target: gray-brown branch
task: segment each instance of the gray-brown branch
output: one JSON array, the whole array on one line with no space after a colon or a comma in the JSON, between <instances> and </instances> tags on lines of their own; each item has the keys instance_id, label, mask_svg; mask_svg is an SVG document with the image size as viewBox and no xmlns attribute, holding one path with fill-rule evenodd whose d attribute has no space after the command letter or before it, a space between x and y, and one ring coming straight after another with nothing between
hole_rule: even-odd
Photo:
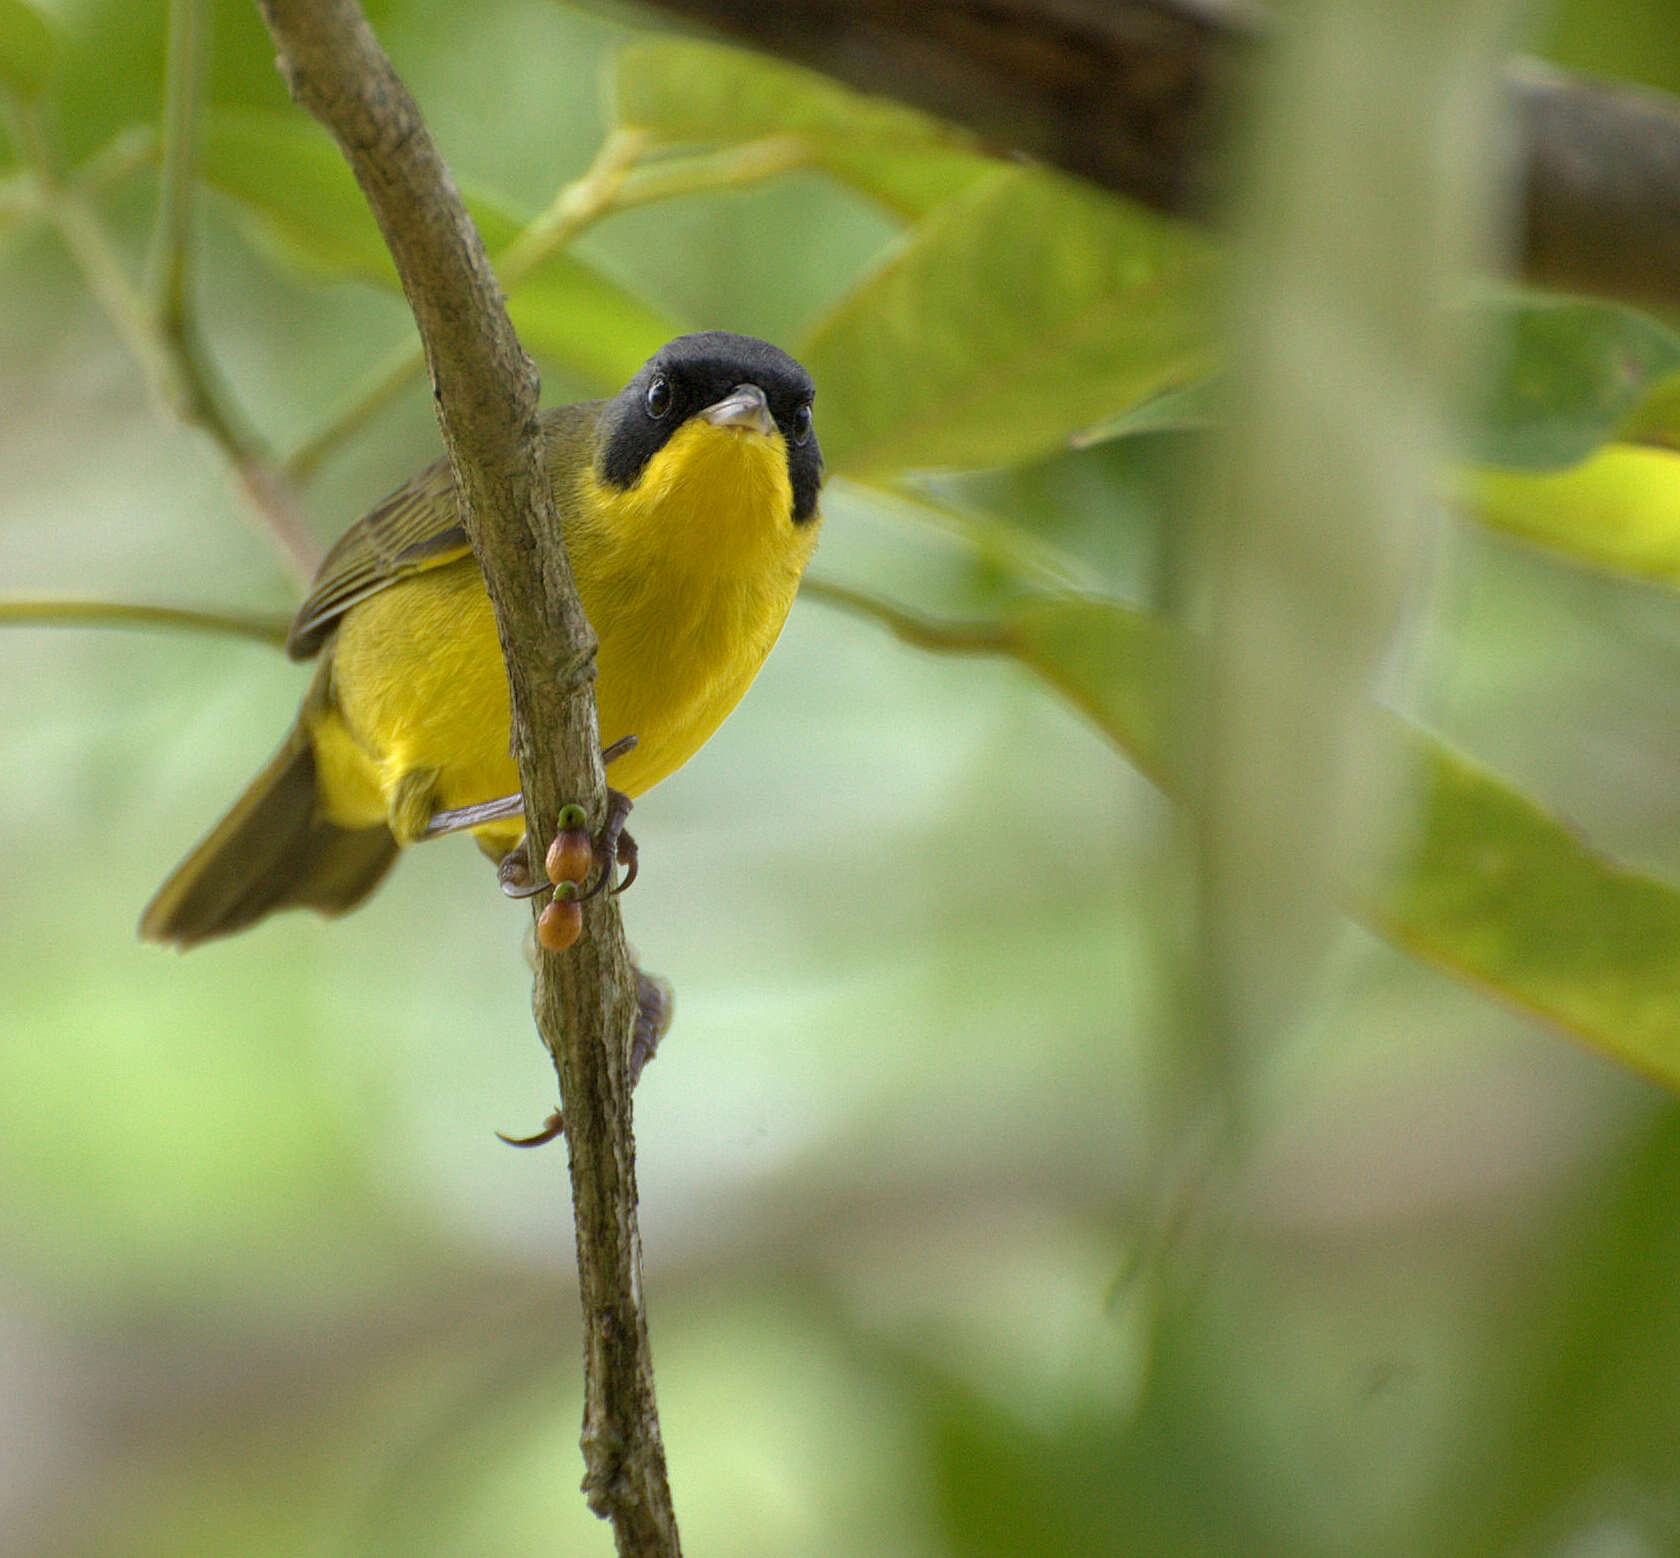
<instances>
[{"instance_id":1,"label":"gray-brown branch","mask_svg":"<svg viewBox=\"0 0 1680 1558\"><path fill-rule=\"evenodd\" d=\"M259 0L293 97L326 125L351 165L390 248L422 338L464 517L493 601L512 693L514 740L530 835L541 851L563 802L581 799L599 820L605 801L592 685L595 642L573 585L543 459L536 371L514 334L483 247L414 102L395 73L353 0ZM539 1030L556 1061L569 1146L585 1339L584 1486L595 1512L612 1520L622 1556L674 1558L680 1551L659 1430L643 1306L627 1055L635 1014L634 978L615 902L605 895L591 903L581 940L561 956L540 952L533 1002Z\"/></svg>"},{"instance_id":2,"label":"gray-brown branch","mask_svg":"<svg viewBox=\"0 0 1680 1558\"><path fill-rule=\"evenodd\" d=\"M652 5L871 91L892 95L1165 212L1203 218L1217 209L1213 128L1259 31L1258 10L1226 0L850 0L647 0ZM1680 308L1680 103L1664 94L1596 83L1525 64L1509 72L1517 150L1526 177L1515 263L1526 278L1541 285L1647 305Z\"/></svg>"}]
</instances>

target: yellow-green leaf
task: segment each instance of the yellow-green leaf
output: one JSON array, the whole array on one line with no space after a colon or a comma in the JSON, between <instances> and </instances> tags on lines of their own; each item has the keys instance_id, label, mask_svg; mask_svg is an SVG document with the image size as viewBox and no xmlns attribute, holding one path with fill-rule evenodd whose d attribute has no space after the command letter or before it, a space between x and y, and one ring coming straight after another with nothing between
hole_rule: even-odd
<instances>
[{"instance_id":1,"label":"yellow-green leaf","mask_svg":"<svg viewBox=\"0 0 1680 1558\"><path fill-rule=\"evenodd\" d=\"M1670 449L1614 443L1577 465L1563 471L1537 472L1485 469L1469 472L1464 481L1465 501L1480 521L1561 552L1592 567L1643 580L1680 587L1680 453Z\"/></svg>"},{"instance_id":2,"label":"yellow-green leaf","mask_svg":"<svg viewBox=\"0 0 1680 1558\"><path fill-rule=\"evenodd\" d=\"M36 98L44 88L51 70L55 49L55 39L46 17L29 0L0 0L0 86L26 101Z\"/></svg>"},{"instance_id":3,"label":"yellow-green leaf","mask_svg":"<svg viewBox=\"0 0 1680 1558\"><path fill-rule=\"evenodd\" d=\"M1045 453L1078 432L1171 387L1190 382L1210 366L1208 291L1215 262L1206 242L1185 228L1040 170L1012 169L995 172L919 224L896 255L819 323L801 353L821 389L820 417L825 454L836 472L879 477L907 469L997 465Z\"/></svg>"},{"instance_id":4,"label":"yellow-green leaf","mask_svg":"<svg viewBox=\"0 0 1680 1558\"><path fill-rule=\"evenodd\" d=\"M1626 869L1595 850L1572 828L1480 767L1420 737L1412 737L1424 784L1418 839L1407 866L1364 910L1373 928L1398 945L1516 1007L1566 1030L1670 1088L1680 1089L1680 892L1669 882Z\"/></svg>"}]
</instances>

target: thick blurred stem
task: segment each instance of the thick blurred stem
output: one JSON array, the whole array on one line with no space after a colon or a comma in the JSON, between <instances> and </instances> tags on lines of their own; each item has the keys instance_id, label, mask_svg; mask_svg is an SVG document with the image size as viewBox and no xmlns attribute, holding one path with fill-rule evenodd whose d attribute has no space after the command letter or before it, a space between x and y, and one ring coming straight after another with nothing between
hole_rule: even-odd
<instances>
[{"instance_id":1,"label":"thick blurred stem","mask_svg":"<svg viewBox=\"0 0 1680 1558\"><path fill-rule=\"evenodd\" d=\"M1498 60L1508 0L1299 0L1275 34L1256 88L1236 228L1228 424L1212 442L1198 523L1191 619L1198 707L1184 786L1194 802L1200 881L1200 1012L1211 1058L1232 1086L1286 1033L1314 988L1337 921L1336 895L1356 863L1380 848L1392 824L1390 761L1372 734L1366 702L1431 547L1435 487L1447 452L1447 408L1461 388L1446 302L1490 245L1498 204Z\"/></svg>"},{"instance_id":2,"label":"thick blurred stem","mask_svg":"<svg viewBox=\"0 0 1680 1558\"><path fill-rule=\"evenodd\" d=\"M291 94L326 124L355 172L387 242L420 331L466 526L487 580L509 675L515 746L531 840L541 854L562 803L581 800L598 822L606 802L592 687L595 642L572 581L544 462L536 371L515 337L482 244L416 107L352 0L262 0ZM636 1012L634 979L614 898L593 901L581 940L565 954L539 953L533 1009L558 1071L570 1155L585 1342L585 1487L594 1510L612 1521L620 1554L668 1558L680 1552L658 1423L642 1295L627 1055Z\"/></svg>"}]
</instances>

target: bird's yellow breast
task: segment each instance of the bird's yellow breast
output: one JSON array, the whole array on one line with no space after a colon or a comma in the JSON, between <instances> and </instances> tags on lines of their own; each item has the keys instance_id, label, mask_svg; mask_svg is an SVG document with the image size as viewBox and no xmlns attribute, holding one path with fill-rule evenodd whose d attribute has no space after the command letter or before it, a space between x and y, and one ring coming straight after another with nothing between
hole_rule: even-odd
<instances>
[{"instance_id":1,"label":"bird's yellow breast","mask_svg":"<svg viewBox=\"0 0 1680 1558\"><path fill-rule=\"evenodd\" d=\"M706 741L746 691L779 634L817 537L818 519L796 525L782 437L693 419L677 430L629 490L602 484L588 468L556 495L581 600L600 641L596 692L603 746L633 734L638 746L612 766L609 782L634 797L682 765ZM515 792L519 784L510 753L507 684L491 610L476 563L470 556L409 576L348 610L330 647L325 694L308 720L323 808L331 822L354 827L388 823L401 843L412 842L432 810L459 808ZM498 851L517 841L521 826L510 822L477 831L486 846Z\"/></svg>"}]
</instances>

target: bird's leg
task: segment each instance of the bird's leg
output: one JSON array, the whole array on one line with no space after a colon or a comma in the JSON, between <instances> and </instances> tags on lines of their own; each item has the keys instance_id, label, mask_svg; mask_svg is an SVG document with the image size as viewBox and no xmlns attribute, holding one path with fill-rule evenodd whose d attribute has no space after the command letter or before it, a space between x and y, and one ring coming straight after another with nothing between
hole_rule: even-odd
<instances>
[{"instance_id":1,"label":"bird's leg","mask_svg":"<svg viewBox=\"0 0 1680 1558\"><path fill-rule=\"evenodd\" d=\"M627 1060L627 1080L630 1087L634 1088L644 1067L653 1057L661 1040L671 1024L674 1008L674 993L668 981L634 967L637 986L637 1013ZM523 1148L539 1146L558 1138L565 1131L562 1111L556 1110L549 1115L539 1130L525 1137L512 1137L497 1131L497 1136L509 1145Z\"/></svg>"},{"instance_id":2,"label":"bird's leg","mask_svg":"<svg viewBox=\"0 0 1680 1558\"><path fill-rule=\"evenodd\" d=\"M523 797L517 794L461 808L434 811L419 837L427 839L517 817L523 814Z\"/></svg>"}]
</instances>

